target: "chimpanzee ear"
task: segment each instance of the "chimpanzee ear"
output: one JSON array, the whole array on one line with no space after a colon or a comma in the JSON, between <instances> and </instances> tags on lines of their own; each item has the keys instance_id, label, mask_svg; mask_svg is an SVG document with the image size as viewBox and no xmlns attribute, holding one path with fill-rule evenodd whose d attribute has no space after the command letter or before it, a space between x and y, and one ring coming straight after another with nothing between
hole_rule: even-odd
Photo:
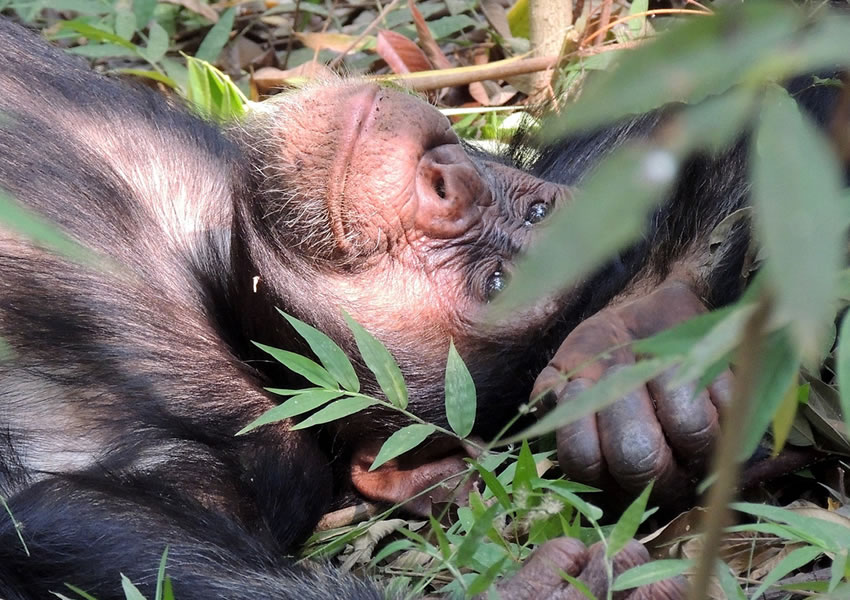
<instances>
[{"instance_id":1,"label":"chimpanzee ear","mask_svg":"<svg viewBox=\"0 0 850 600\"><path fill-rule=\"evenodd\" d=\"M352 456L351 467L351 480L356 490L366 498L394 504L403 503L405 511L416 516L426 517L431 514L432 504L451 502L459 504L466 504L469 492L478 484L478 474L472 473L464 459L470 456L468 451L455 442L447 440L408 453L385 463L374 470L369 469L383 442L364 442L357 447Z\"/></svg>"}]
</instances>

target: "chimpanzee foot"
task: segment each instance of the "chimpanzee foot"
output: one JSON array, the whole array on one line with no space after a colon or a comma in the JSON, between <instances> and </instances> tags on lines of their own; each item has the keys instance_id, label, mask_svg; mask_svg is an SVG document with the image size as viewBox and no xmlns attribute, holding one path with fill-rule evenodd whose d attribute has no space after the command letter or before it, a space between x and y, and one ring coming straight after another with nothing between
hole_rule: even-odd
<instances>
[{"instance_id":1,"label":"chimpanzee foot","mask_svg":"<svg viewBox=\"0 0 850 600\"><path fill-rule=\"evenodd\" d=\"M587 549L580 541L569 538L559 538L550 541L540 547L513 577L497 585L498 596L504 600L577 600L588 598L579 587L570 584L561 574L564 573L578 580L597 598L605 598L609 587L604 546L600 542ZM686 582L681 576L632 589L621 591L614 594L615 600L679 600L685 598ZM645 547L633 540L613 558L613 578L625 571L648 561L649 557Z\"/></svg>"}]
</instances>

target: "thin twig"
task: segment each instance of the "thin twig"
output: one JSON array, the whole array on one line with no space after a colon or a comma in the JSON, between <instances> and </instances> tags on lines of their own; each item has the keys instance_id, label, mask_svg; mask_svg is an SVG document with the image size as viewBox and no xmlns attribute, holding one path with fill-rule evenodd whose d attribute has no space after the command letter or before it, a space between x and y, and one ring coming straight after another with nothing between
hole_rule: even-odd
<instances>
[{"instance_id":1,"label":"thin twig","mask_svg":"<svg viewBox=\"0 0 850 600\"><path fill-rule=\"evenodd\" d=\"M739 363L731 402L725 411L723 422L728 425L722 428L721 438L715 454L712 473L716 474L716 479L709 491L707 510L702 522L703 542L696 573L692 580L688 596L689 600L706 600L708 596L708 585L720 547L723 531L729 516L729 504L734 496L740 471L738 457L747 429L750 412L750 400L758 382L764 346L764 330L772 311L772 300L766 295L760 299L755 311L748 320L742 333L742 340L739 351Z\"/></svg>"},{"instance_id":2,"label":"thin twig","mask_svg":"<svg viewBox=\"0 0 850 600\"><path fill-rule=\"evenodd\" d=\"M599 36L604 36L610 30L620 24L636 18L640 18L653 15L670 14L709 16L713 14L712 12L688 9L657 9L648 11L636 13L617 19L609 24L607 28L598 30L586 38L583 42L586 46Z\"/></svg>"}]
</instances>

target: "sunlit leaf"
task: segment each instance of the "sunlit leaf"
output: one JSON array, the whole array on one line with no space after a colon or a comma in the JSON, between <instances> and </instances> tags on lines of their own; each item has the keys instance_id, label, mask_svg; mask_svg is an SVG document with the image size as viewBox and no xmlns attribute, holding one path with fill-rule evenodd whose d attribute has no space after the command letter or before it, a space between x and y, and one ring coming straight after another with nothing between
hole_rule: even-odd
<instances>
[{"instance_id":1,"label":"sunlit leaf","mask_svg":"<svg viewBox=\"0 0 850 600\"><path fill-rule=\"evenodd\" d=\"M772 419L773 456L777 455L782 450L794 424L797 413L797 409L800 403L800 396L803 390L809 389L798 385L796 376L777 407Z\"/></svg>"},{"instance_id":2,"label":"sunlit leaf","mask_svg":"<svg viewBox=\"0 0 850 600\"><path fill-rule=\"evenodd\" d=\"M327 370L340 384L345 389L352 392L360 392L360 383L353 367L345 353L332 339L322 332L308 324L278 309L278 311L307 342L313 352Z\"/></svg>"},{"instance_id":3,"label":"sunlit leaf","mask_svg":"<svg viewBox=\"0 0 850 600\"><path fill-rule=\"evenodd\" d=\"M341 391L318 389L306 391L293 396L281 404L268 410L235 434L241 435L263 425L281 421L313 410L343 395Z\"/></svg>"},{"instance_id":4,"label":"sunlit leaf","mask_svg":"<svg viewBox=\"0 0 850 600\"><path fill-rule=\"evenodd\" d=\"M646 585L681 575L693 566L693 561L684 559L668 559L664 560L656 560L631 568L617 576L612 587L612 591L620 591Z\"/></svg>"},{"instance_id":5,"label":"sunlit leaf","mask_svg":"<svg viewBox=\"0 0 850 600\"><path fill-rule=\"evenodd\" d=\"M393 433L383 444L369 469L371 471L376 469L388 461L399 456L421 444L423 441L435 431L435 426L428 424L411 424Z\"/></svg>"},{"instance_id":6,"label":"sunlit leaf","mask_svg":"<svg viewBox=\"0 0 850 600\"><path fill-rule=\"evenodd\" d=\"M350 316L344 312L343 317L353 334L362 357L367 366L375 376L378 383L387 398L393 405L403 409L407 407L408 399L407 390L402 373L395 360L385 346L373 336Z\"/></svg>"},{"instance_id":7,"label":"sunlit leaf","mask_svg":"<svg viewBox=\"0 0 850 600\"><path fill-rule=\"evenodd\" d=\"M767 254L766 267L771 286L776 291L778 311L790 320L792 335L804 358L815 359L820 352L823 338L833 315L832 304L836 296L836 273L841 265L845 223L841 197L842 177L833 152L815 125L801 115L795 102L784 89L775 86L766 94L753 155L753 201L756 208L755 220L759 238Z\"/></svg>"},{"instance_id":8,"label":"sunlit leaf","mask_svg":"<svg viewBox=\"0 0 850 600\"><path fill-rule=\"evenodd\" d=\"M474 425L476 414L476 392L474 382L465 364L451 341L448 355L445 379L445 399L446 417L451 428L458 436L465 438L470 434Z\"/></svg>"},{"instance_id":9,"label":"sunlit leaf","mask_svg":"<svg viewBox=\"0 0 850 600\"><path fill-rule=\"evenodd\" d=\"M337 401L322 409L293 427L292 429L301 429L337 420L355 413L378 403L375 399L360 397L348 397Z\"/></svg>"},{"instance_id":10,"label":"sunlit leaf","mask_svg":"<svg viewBox=\"0 0 850 600\"><path fill-rule=\"evenodd\" d=\"M308 358L292 352L253 342L255 346L259 348L270 355L282 364L292 371L302 376L319 387L334 389L338 387L336 381L325 368Z\"/></svg>"},{"instance_id":11,"label":"sunlit leaf","mask_svg":"<svg viewBox=\"0 0 850 600\"><path fill-rule=\"evenodd\" d=\"M122 573L121 576L121 583L124 594L126 600L146 600L144 596L132 582Z\"/></svg>"},{"instance_id":12,"label":"sunlit leaf","mask_svg":"<svg viewBox=\"0 0 850 600\"><path fill-rule=\"evenodd\" d=\"M653 485L651 482L643 491L629 506L622 514L609 535L606 554L609 558L615 555L626 546L626 545L634 536L642 521L642 519Z\"/></svg>"}]
</instances>

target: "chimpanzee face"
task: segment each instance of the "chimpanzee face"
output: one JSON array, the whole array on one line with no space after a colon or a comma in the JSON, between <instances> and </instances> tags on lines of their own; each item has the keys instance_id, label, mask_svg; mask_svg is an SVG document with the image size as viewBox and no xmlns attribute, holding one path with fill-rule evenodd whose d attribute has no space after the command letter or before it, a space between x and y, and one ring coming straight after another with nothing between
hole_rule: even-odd
<instances>
[{"instance_id":1,"label":"chimpanzee face","mask_svg":"<svg viewBox=\"0 0 850 600\"><path fill-rule=\"evenodd\" d=\"M484 315L487 304L506 284L518 255L527 247L540 223L569 196L567 190L491 160L484 160L468 152L452 130L448 120L427 103L409 95L368 84L339 82L283 96L265 106L262 126L252 123L250 129L264 131L264 139L249 142L265 156L261 176L262 220L272 235L279 236L281 248L296 249L301 257L322 269L323 304L342 307L384 340L413 335L417 350L444 359L449 337L460 346L476 347L476 339L491 338L500 328ZM558 310L559 301L543 302L526 314L511 318L510 329L513 338L538 327Z\"/></svg>"}]
</instances>

